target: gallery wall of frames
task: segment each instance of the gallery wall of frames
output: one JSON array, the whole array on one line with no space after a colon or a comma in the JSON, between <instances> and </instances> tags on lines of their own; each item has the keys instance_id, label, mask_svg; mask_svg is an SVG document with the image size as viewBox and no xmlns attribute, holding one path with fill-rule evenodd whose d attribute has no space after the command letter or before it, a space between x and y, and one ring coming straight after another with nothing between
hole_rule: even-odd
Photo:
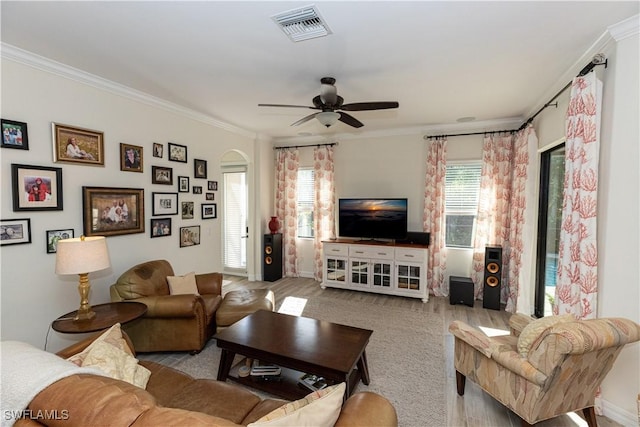
<instances>
[{"instance_id":1,"label":"gallery wall of frames","mask_svg":"<svg viewBox=\"0 0 640 427\"><path fill-rule=\"evenodd\" d=\"M64 210L64 175L63 164L91 167L108 167L118 173L131 174L132 187L92 186L82 185L82 224L60 224L59 228L45 231L43 252L54 254L59 240L76 236L76 231L85 236L114 236L147 232L149 238L169 238L176 235L175 244L182 248L199 245L201 238L201 227L199 221L217 219L216 193L218 189L218 181L208 173L208 159L190 158L187 143L151 141L151 153L145 156L144 146L124 142L105 144L104 131L51 122L52 160L51 165L11 163L11 193L13 212L25 214L19 218L0 219L0 246L6 246L33 243L30 213L35 211ZM28 123L11 119L2 118L2 140L0 145L1 149L30 150ZM105 165L105 149L117 150L119 165ZM191 173L174 177L173 163L189 164ZM178 230L173 229L171 219L177 215L182 221ZM145 212L145 196L151 199L151 212ZM154 187L149 194L145 194L145 179Z\"/></svg>"}]
</instances>

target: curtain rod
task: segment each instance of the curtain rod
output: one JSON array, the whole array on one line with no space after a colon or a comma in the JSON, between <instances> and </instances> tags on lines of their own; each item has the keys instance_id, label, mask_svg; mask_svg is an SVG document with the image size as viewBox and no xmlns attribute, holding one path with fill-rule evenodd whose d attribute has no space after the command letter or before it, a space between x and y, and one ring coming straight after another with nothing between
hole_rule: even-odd
<instances>
[{"instance_id":1,"label":"curtain rod","mask_svg":"<svg viewBox=\"0 0 640 427\"><path fill-rule=\"evenodd\" d=\"M451 134L428 136L424 135L423 139L439 138L460 136L475 135L482 135L506 132L514 133L522 130L528 126L543 110L551 106L557 107L559 103L553 103L558 97L572 85L573 81L571 81L566 85L557 93L535 113L528 119L517 129L510 130L492 131L478 132L458 134ZM608 64L608 59L602 54L596 54L590 62L578 73L577 78L585 75L589 72L596 66L603 65L607 68Z\"/></svg>"},{"instance_id":2,"label":"curtain rod","mask_svg":"<svg viewBox=\"0 0 640 427\"><path fill-rule=\"evenodd\" d=\"M273 147L274 150L280 150L296 148L314 147L329 146L333 146L338 145L338 141L333 143L313 144L304 145L288 146L283 146Z\"/></svg>"}]
</instances>

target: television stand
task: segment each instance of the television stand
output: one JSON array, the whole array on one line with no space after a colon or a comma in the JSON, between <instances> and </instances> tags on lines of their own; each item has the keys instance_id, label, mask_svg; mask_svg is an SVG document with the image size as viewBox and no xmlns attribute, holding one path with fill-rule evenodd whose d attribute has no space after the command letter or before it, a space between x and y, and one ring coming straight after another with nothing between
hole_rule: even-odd
<instances>
[{"instance_id":1,"label":"television stand","mask_svg":"<svg viewBox=\"0 0 640 427\"><path fill-rule=\"evenodd\" d=\"M331 287L415 298L420 298L425 304L428 300L428 290L426 273L428 252L428 245L406 244L368 240L357 240L337 239L323 242L323 277L322 288Z\"/></svg>"}]
</instances>

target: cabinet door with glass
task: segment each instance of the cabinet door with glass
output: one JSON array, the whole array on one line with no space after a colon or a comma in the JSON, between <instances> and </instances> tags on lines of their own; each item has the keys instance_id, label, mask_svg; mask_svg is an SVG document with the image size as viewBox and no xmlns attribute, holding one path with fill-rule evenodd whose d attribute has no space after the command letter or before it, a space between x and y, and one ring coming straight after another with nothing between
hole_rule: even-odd
<instances>
[{"instance_id":1,"label":"cabinet door with glass","mask_svg":"<svg viewBox=\"0 0 640 427\"><path fill-rule=\"evenodd\" d=\"M427 251L407 248L397 248L395 258L395 290L398 294L405 295L421 296L425 303L428 299L426 274L427 256Z\"/></svg>"},{"instance_id":2,"label":"cabinet door with glass","mask_svg":"<svg viewBox=\"0 0 640 427\"><path fill-rule=\"evenodd\" d=\"M392 289L393 271L393 263L386 261L373 261L371 268L371 286L381 292L388 291Z\"/></svg>"},{"instance_id":3,"label":"cabinet door with glass","mask_svg":"<svg viewBox=\"0 0 640 427\"><path fill-rule=\"evenodd\" d=\"M350 284L354 287L369 287L370 283L370 278L371 264L368 259L349 258L349 270Z\"/></svg>"},{"instance_id":4,"label":"cabinet door with glass","mask_svg":"<svg viewBox=\"0 0 640 427\"><path fill-rule=\"evenodd\" d=\"M347 280L347 259L340 257L325 257L325 271L324 280L329 283L342 285L346 285Z\"/></svg>"}]
</instances>

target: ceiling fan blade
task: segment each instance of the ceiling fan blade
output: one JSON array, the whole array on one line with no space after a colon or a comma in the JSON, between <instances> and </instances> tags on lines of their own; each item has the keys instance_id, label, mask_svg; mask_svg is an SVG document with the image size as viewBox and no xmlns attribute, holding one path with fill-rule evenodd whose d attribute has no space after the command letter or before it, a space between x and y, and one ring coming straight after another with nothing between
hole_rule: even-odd
<instances>
[{"instance_id":1,"label":"ceiling fan blade","mask_svg":"<svg viewBox=\"0 0 640 427\"><path fill-rule=\"evenodd\" d=\"M319 109L317 107L309 106L294 105L284 104L258 104L258 106L263 107L278 107L297 108L317 109Z\"/></svg>"},{"instance_id":2,"label":"ceiling fan blade","mask_svg":"<svg viewBox=\"0 0 640 427\"><path fill-rule=\"evenodd\" d=\"M343 105L340 109L347 111L363 111L370 110L391 109L400 107L398 102L362 102L360 103L351 103Z\"/></svg>"},{"instance_id":3,"label":"ceiling fan blade","mask_svg":"<svg viewBox=\"0 0 640 427\"><path fill-rule=\"evenodd\" d=\"M363 123L358 120L354 117L346 113L340 112L340 116L339 121L356 128L360 128L360 127L364 126Z\"/></svg>"},{"instance_id":4,"label":"ceiling fan blade","mask_svg":"<svg viewBox=\"0 0 640 427\"><path fill-rule=\"evenodd\" d=\"M291 124L291 126L296 126L304 123L314 118L318 113L313 113Z\"/></svg>"}]
</instances>

